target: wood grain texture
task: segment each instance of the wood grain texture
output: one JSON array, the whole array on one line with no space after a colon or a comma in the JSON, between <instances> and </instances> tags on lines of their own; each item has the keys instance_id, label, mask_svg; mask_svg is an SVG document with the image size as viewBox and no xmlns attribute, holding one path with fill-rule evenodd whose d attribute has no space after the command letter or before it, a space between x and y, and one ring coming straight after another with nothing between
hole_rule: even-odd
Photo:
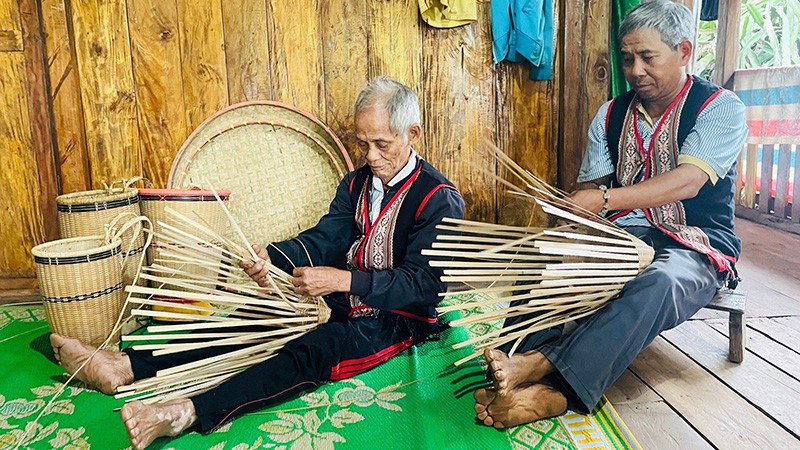
<instances>
[{"instance_id":1,"label":"wood grain texture","mask_svg":"<svg viewBox=\"0 0 800 450\"><path fill-rule=\"evenodd\" d=\"M740 23L742 0L719 0L719 4L717 28L717 39L715 55L714 82L719 85L732 89L732 78L735 71L738 67L738 63Z\"/></svg>"},{"instance_id":2,"label":"wood grain texture","mask_svg":"<svg viewBox=\"0 0 800 450\"><path fill-rule=\"evenodd\" d=\"M758 210L764 213L770 213L771 185L773 167L774 151L774 144L762 144L761 167L761 174L760 178L761 184L759 188L758 205Z\"/></svg>"},{"instance_id":3,"label":"wood grain texture","mask_svg":"<svg viewBox=\"0 0 800 450\"><path fill-rule=\"evenodd\" d=\"M585 2L561 2L564 25L561 29L562 37L559 41L559 51L564 55L561 59L562 72L561 81L560 124L563 130L559 135L559 160L558 175L559 185L568 191L574 188L582 160L588 141L587 133L590 124L600 106L608 99L610 76L608 23L611 14L608 2L597 0L589 0ZM575 45L578 41L583 45Z\"/></svg>"},{"instance_id":4,"label":"wood grain texture","mask_svg":"<svg viewBox=\"0 0 800 450\"><path fill-rule=\"evenodd\" d=\"M697 430L717 448L790 448L796 444L796 438L779 425L764 415L746 399L727 388L727 386L666 341L659 337L633 361L630 367L633 372L675 408L678 413L694 425ZM719 357L727 365L723 351Z\"/></svg>"},{"instance_id":5,"label":"wood grain texture","mask_svg":"<svg viewBox=\"0 0 800 450\"><path fill-rule=\"evenodd\" d=\"M181 71L183 83L186 123L189 130L193 130L207 118L219 110L228 105L227 69L225 60L221 0L210 0L208 1L178 1L178 12L181 55Z\"/></svg>"},{"instance_id":6,"label":"wood grain texture","mask_svg":"<svg viewBox=\"0 0 800 450\"><path fill-rule=\"evenodd\" d=\"M45 37L49 75L49 93L56 139L58 156L60 168L61 192L66 193L88 190L91 185L89 166L89 157L87 152L80 84L78 73L76 56L70 20L71 12L66 9L65 0L43 0L41 8L42 14L42 26Z\"/></svg>"},{"instance_id":7,"label":"wood grain texture","mask_svg":"<svg viewBox=\"0 0 800 450\"><path fill-rule=\"evenodd\" d=\"M766 333L750 328L746 334L746 347L747 351L772 364L777 367L782 371L795 379L800 380L800 354L797 349L793 349L774 339L771 333ZM728 330L727 321L717 320L709 320L704 322L723 335L728 336ZM780 335L775 336L780 339Z\"/></svg>"},{"instance_id":8,"label":"wood grain texture","mask_svg":"<svg viewBox=\"0 0 800 450\"><path fill-rule=\"evenodd\" d=\"M41 32L39 10L36 0L21 0L19 3L23 34L25 70L25 86L31 138L31 149L37 168L38 190L33 191L38 195L38 205L41 216L44 240L52 240L58 238L56 198L59 193L57 162L55 158L52 123L49 111L47 67L45 61L44 39ZM33 189L32 185L27 188Z\"/></svg>"},{"instance_id":9,"label":"wood grain texture","mask_svg":"<svg viewBox=\"0 0 800 450\"><path fill-rule=\"evenodd\" d=\"M715 373L723 382L745 398L768 416L788 428L796 438L800 435L800 418L797 414L795 405L800 404L800 382L760 358L748 358L746 364L736 365L726 361L728 339L701 321L689 321L676 328L662 334L666 339L686 352L689 356L703 367Z\"/></svg>"},{"instance_id":10,"label":"wood grain texture","mask_svg":"<svg viewBox=\"0 0 800 450\"><path fill-rule=\"evenodd\" d=\"M272 98L270 74L268 70L270 54L267 32L267 12L264 0L225 0L222 5L225 45L225 51L229 98L231 104L244 101L257 100L266 100Z\"/></svg>"},{"instance_id":11,"label":"wood grain texture","mask_svg":"<svg viewBox=\"0 0 800 450\"><path fill-rule=\"evenodd\" d=\"M23 50L23 30L20 15L19 6L17 0L0 0L0 52L18 52Z\"/></svg>"},{"instance_id":12,"label":"wood grain texture","mask_svg":"<svg viewBox=\"0 0 800 450\"><path fill-rule=\"evenodd\" d=\"M492 48L489 15L489 1L481 1L478 7L478 22L453 29L438 29L424 25L424 43L423 47L425 75L423 82L423 91L428 99L423 111L423 130L427 137L427 146L422 151L423 156L436 167L458 187L466 203L466 218L471 220L494 221L496 207L494 191L485 188L494 184L492 175L496 170L496 164L487 146L487 142L495 143L495 108L493 72L491 68Z\"/></svg>"},{"instance_id":13,"label":"wood grain texture","mask_svg":"<svg viewBox=\"0 0 800 450\"><path fill-rule=\"evenodd\" d=\"M546 182L555 185L557 176L556 140L554 131L551 126L552 115L558 113L553 94L554 87L552 81L534 81L529 79L529 67L525 64L519 64L503 62L496 67L497 79L497 138L498 146L523 167L529 170ZM502 188L498 190L498 219L501 224L543 226L550 219L537 207L534 211L531 203L502 193ZM507 176L501 171L500 177Z\"/></svg>"},{"instance_id":14,"label":"wood grain texture","mask_svg":"<svg viewBox=\"0 0 800 450\"><path fill-rule=\"evenodd\" d=\"M367 2L368 7L369 71L369 77L382 75L390 77L420 92L422 81L421 74L422 38L420 30L421 24L418 2L411 0L373 0ZM420 98L423 107L426 99Z\"/></svg>"},{"instance_id":15,"label":"wood grain texture","mask_svg":"<svg viewBox=\"0 0 800 450\"><path fill-rule=\"evenodd\" d=\"M631 372L627 369L607 392L606 396L642 447L646 449L680 448L707 449L713 448L696 431L657 394Z\"/></svg>"},{"instance_id":16,"label":"wood grain texture","mask_svg":"<svg viewBox=\"0 0 800 450\"><path fill-rule=\"evenodd\" d=\"M93 187L102 187L103 181L109 182L142 174L138 129L127 17L124 1L72 0L72 20L75 36L75 45L78 65L86 135L87 148L90 164L91 183Z\"/></svg>"},{"instance_id":17,"label":"wood grain texture","mask_svg":"<svg viewBox=\"0 0 800 450\"><path fill-rule=\"evenodd\" d=\"M309 112L318 117L325 117L326 109L325 102L321 44L322 40L319 23L319 2L315 0L303 0L291 3L278 0L268 0L267 11L271 58L270 67L274 99L292 105Z\"/></svg>"},{"instance_id":18,"label":"wood grain texture","mask_svg":"<svg viewBox=\"0 0 800 450\"><path fill-rule=\"evenodd\" d=\"M328 126L342 141L356 167L361 166L361 152L355 140L353 129L353 106L358 94L368 81L368 69L367 2L359 0L348 0L335 2L323 1L320 5L320 18L323 41L322 50L324 74L324 84L326 112L324 117Z\"/></svg>"},{"instance_id":19,"label":"wood grain texture","mask_svg":"<svg viewBox=\"0 0 800 450\"><path fill-rule=\"evenodd\" d=\"M0 53L0 112L0 167L4 168L0 174L0 192L4 192L0 199L0 227L3 231L3 238L0 244L0 277L18 277L23 278L35 276L32 257L29 252L32 247L45 240L44 226L38 198L39 190L37 160L34 153L26 85L26 68L24 55L18 52Z\"/></svg>"},{"instance_id":20,"label":"wood grain texture","mask_svg":"<svg viewBox=\"0 0 800 450\"><path fill-rule=\"evenodd\" d=\"M755 197L758 187L756 184L758 157L758 144L747 144L747 153L745 175L746 178L744 188L743 206L750 208L753 208L755 204Z\"/></svg>"},{"instance_id":21,"label":"wood grain texture","mask_svg":"<svg viewBox=\"0 0 800 450\"><path fill-rule=\"evenodd\" d=\"M156 0L138 0L128 3L128 21L130 29L132 60L134 67L134 75L144 175L156 188L165 188L170 169L175 155L190 131L185 110L183 85L174 81L182 78L178 12L175 3Z\"/></svg>"}]
</instances>

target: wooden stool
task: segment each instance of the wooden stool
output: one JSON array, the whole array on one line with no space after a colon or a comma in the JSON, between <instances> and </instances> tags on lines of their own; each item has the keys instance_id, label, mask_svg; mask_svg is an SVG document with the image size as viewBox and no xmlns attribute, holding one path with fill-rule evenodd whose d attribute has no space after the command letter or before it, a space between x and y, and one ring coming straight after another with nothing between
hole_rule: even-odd
<instances>
[{"instance_id":1,"label":"wooden stool","mask_svg":"<svg viewBox=\"0 0 800 450\"><path fill-rule=\"evenodd\" d=\"M744 313L747 293L721 289L706 307L712 309L729 312L729 351L728 360L735 363L741 363L743 359L745 346Z\"/></svg>"}]
</instances>

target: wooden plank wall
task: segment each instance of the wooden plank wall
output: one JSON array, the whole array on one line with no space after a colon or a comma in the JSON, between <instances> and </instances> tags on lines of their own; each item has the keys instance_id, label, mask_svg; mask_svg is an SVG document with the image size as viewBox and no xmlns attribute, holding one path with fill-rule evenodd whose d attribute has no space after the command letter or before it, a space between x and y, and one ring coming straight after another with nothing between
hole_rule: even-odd
<instances>
[{"instance_id":1,"label":"wooden plank wall","mask_svg":"<svg viewBox=\"0 0 800 450\"><path fill-rule=\"evenodd\" d=\"M210 0L205 2L140 0L40 0L41 16L27 22L17 5L37 5L34 0L0 0L0 105L5 113L0 119L3 147L0 158L15 174L0 173L0 187L15 194L0 199L4 232L14 235L0 242L0 277L34 277L29 247L48 238L43 214L54 214L44 200L49 196L100 187L104 183L141 174L159 188L165 185L172 160L183 141L205 118L225 106L242 101L262 99L291 103L321 118L343 140L356 164L360 156L350 133L354 97L369 78L385 74L409 85L419 93L423 112L424 139L418 151L458 185L467 202L467 215L473 219L519 223L530 223L530 214L502 196L490 174L497 169L484 150L484 141L493 142L546 181L571 186L585 145L585 127L606 95L607 83L602 67L607 59L607 6L598 0L556 1L556 67L553 81L531 81L527 65L506 63L493 66L489 0L478 0L479 22L455 29L434 29L421 21L416 0L298 0ZM30 112L32 90L29 49L23 49L26 22L34 36L40 36L44 103ZM31 117L49 117L50 128L36 132ZM43 179L53 187L45 190L36 184Z\"/></svg>"}]
</instances>

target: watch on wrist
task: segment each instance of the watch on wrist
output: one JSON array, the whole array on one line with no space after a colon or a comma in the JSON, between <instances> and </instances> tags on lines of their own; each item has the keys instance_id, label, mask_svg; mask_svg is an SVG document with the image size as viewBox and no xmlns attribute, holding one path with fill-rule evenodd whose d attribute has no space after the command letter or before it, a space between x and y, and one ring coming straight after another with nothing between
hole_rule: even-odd
<instances>
[{"instance_id":1,"label":"watch on wrist","mask_svg":"<svg viewBox=\"0 0 800 450\"><path fill-rule=\"evenodd\" d=\"M602 191L604 193L602 194L604 203L602 208L599 213L599 215L604 216L605 216L608 211L608 205L609 197L608 186L602 184L598 186L598 189Z\"/></svg>"}]
</instances>

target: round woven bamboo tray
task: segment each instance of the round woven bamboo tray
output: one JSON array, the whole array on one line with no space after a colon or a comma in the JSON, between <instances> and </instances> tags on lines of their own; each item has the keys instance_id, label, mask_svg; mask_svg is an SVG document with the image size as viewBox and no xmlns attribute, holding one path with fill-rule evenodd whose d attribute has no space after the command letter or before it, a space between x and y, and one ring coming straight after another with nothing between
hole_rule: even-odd
<instances>
[{"instance_id":1,"label":"round woven bamboo tray","mask_svg":"<svg viewBox=\"0 0 800 450\"><path fill-rule=\"evenodd\" d=\"M227 206L250 242L262 244L287 239L312 226L326 213L340 179L354 167L339 139L321 122L309 114L284 104L260 101L240 103L221 110L201 124L184 143L173 164L168 183L170 188L186 188L192 185L205 185L205 180L217 187L230 190L235 194Z\"/></svg>"},{"instance_id":2,"label":"round woven bamboo tray","mask_svg":"<svg viewBox=\"0 0 800 450\"><path fill-rule=\"evenodd\" d=\"M124 187L85 191L61 195L57 197L58 218L61 238L100 235L105 233L104 227L121 214L127 214L131 216L140 216L138 189L125 185ZM121 236L123 257L126 262L123 268L123 279L126 284L130 284L135 276L138 265L138 258L127 257L136 255L144 251L144 237L142 233L135 233L134 229L129 229Z\"/></svg>"},{"instance_id":3,"label":"round woven bamboo tray","mask_svg":"<svg viewBox=\"0 0 800 450\"><path fill-rule=\"evenodd\" d=\"M122 242L118 237L110 242L103 236L96 235L56 240L35 246L32 250L47 320L53 332L72 337L96 346L102 344L112 331L125 302L122 273ZM119 340L119 331L112 338L112 343Z\"/></svg>"}]
</instances>

